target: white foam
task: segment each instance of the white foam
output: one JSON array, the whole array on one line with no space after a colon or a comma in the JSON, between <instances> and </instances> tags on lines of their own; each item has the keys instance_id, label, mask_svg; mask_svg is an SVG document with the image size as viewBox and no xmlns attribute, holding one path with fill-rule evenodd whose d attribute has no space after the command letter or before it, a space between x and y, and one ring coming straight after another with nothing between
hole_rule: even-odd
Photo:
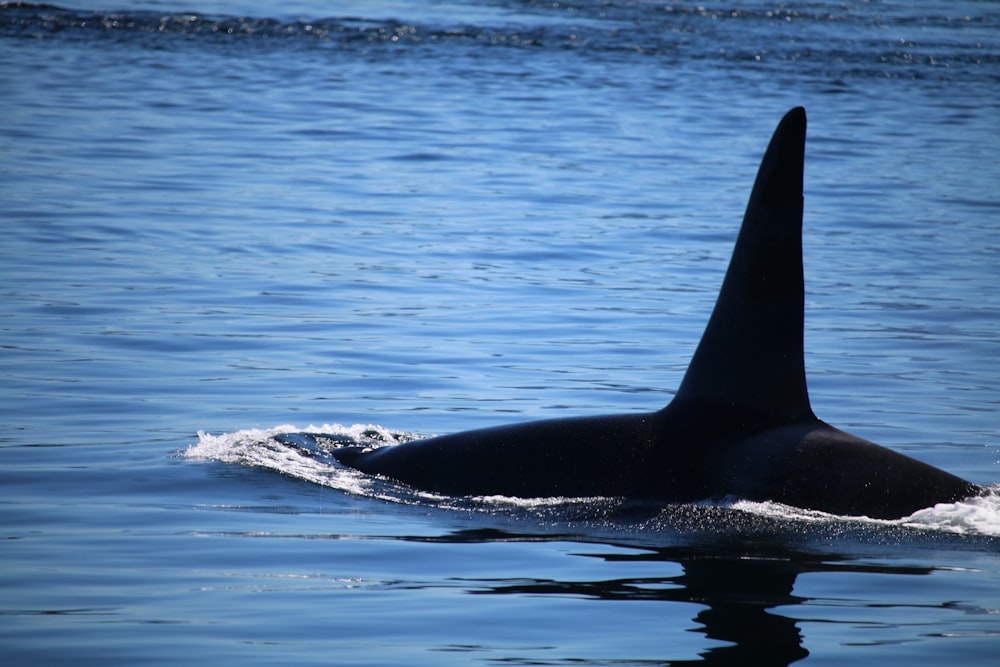
<instances>
[{"instance_id":1,"label":"white foam","mask_svg":"<svg viewBox=\"0 0 1000 667\"><path fill-rule=\"evenodd\" d=\"M972 497L956 503L941 503L929 508L918 510L909 516L894 520L874 519L863 516L839 516L818 511L799 508L768 501L760 502L736 499L728 500L722 504L735 509L766 517L808 522L853 521L875 524L894 525L938 531L989 536L1000 536L1000 485L994 485L986 490L985 495Z\"/></svg>"},{"instance_id":2,"label":"white foam","mask_svg":"<svg viewBox=\"0 0 1000 667\"><path fill-rule=\"evenodd\" d=\"M1000 485L995 485L987 489L985 495L973 497L956 503L943 503L921 510L899 521L902 525L959 533L972 533L981 535L1000 536Z\"/></svg>"},{"instance_id":3,"label":"white foam","mask_svg":"<svg viewBox=\"0 0 1000 667\"><path fill-rule=\"evenodd\" d=\"M228 463L240 463L245 461L254 445L280 433L293 432L297 427L288 425L265 429L249 429L217 436L199 430L197 434L199 439L198 443L191 445L182 453L185 458L208 460L215 460Z\"/></svg>"},{"instance_id":4,"label":"white foam","mask_svg":"<svg viewBox=\"0 0 1000 667\"><path fill-rule=\"evenodd\" d=\"M814 523L835 521L843 517L820 511L795 507L772 501L753 501L742 499L728 499L720 505L731 508L770 518L794 520Z\"/></svg>"},{"instance_id":5,"label":"white foam","mask_svg":"<svg viewBox=\"0 0 1000 667\"><path fill-rule=\"evenodd\" d=\"M388 430L378 425L362 424L347 426L338 424L310 425L305 428L287 424L267 429L248 429L216 436L202 431L198 432L199 441L181 452L185 458L217 461L267 469L296 478L356 495L403 503L411 503L415 500L438 503L447 497L411 489L404 493L394 492L390 485L352 468L336 464L329 460L318 460L307 453L273 440L274 436L295 433L306 433L348 439L361 446L375 448L423 437L413 433Z\"/></svg>"},{"instance_id":6,"label":"white foam","mask_svg":"<svg viewBox=\"0 0 1000 667\"><path fill-rule=\"evenodd\" d=\"M475 501L497 506L507 506L528 509L554 507L585 503L591 503L608 499L603 497L536 497L526 498L498 495L473 497Z\"/></svg>"},{"instance_id":7,"label":"white foam","mask_svg":"<svg viewBox=\"0 0 1000 667\"><path fill-rule=\"evenodd\" d=\"M211 460L269 469L303 480L360 495L370 494L373 482L368 476L348 468L335 468L293 448L283 445L272 440L273 436L285 433L305 432L359 439L366 430L381 432L380 427L360 425L345 427L338 424L318 426L311 425L305 429L288 424L268 429L248 429L216 436L198 431L199 442L188 447L183 453L186 458Z\"/></svg>"}]
</instances>

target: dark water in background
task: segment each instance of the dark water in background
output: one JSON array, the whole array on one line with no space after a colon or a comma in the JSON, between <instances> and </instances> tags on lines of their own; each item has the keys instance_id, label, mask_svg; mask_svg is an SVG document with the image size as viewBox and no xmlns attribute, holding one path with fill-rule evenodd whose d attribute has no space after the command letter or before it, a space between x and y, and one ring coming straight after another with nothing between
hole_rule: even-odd
<instances>
[{"instance_id":1,"label":"dark water in background","mask_svg":"<svg viewBox=\"0 0 1000 667\"><path fill-rule=\"evenodd\" d=\"M760 154L783 111L802 103L811 115L806 171L807 364L814 407L822 419L986 485L997 484L1000 314L1000 34L997 2L732 4L453 2L248 3L73 3L74 9L0 3L0 378L0 527L0 655L6 664L435 664L817 663L993 664L1000 641L1000 515L995 496L890 523L822 517L766 505L647 507L610 500L529 502L430 498L340 474L265 445L267 430L280 425L369 424L427 434L530 418L652 409L666 403L679 380L713 303Z\"/></svg>"}]
</instances>

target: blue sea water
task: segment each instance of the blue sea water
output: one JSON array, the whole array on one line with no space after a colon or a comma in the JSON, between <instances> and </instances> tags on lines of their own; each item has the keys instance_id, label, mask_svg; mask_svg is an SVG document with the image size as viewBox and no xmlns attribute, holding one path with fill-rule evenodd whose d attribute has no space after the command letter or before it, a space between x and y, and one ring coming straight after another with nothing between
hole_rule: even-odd
<instances>
[{"instance_id":1,"label":"blue sea water","mask_svg":"<svg viewBox=\"0 0 1000 667\"><path fill-rule=\"evenodd\" d=\"M433 665L844 664L991 665L1000 649L1000 193L1000 2L732 3L465 1L293 3L68 1L59 6L0 2L0 387L0 659L4 664ZM992 488L991 495L890 522L834 517L742 500L660 507L607 499L448 498L416 493L337 469L268 440L272 433L299 430L344 434L440 433L525 419L657 409L675 390L713 305L761 153L779 117L800 104L810 118L805 184L806 362L813 405L821 419Z\"/></svg>"}]
</instances>

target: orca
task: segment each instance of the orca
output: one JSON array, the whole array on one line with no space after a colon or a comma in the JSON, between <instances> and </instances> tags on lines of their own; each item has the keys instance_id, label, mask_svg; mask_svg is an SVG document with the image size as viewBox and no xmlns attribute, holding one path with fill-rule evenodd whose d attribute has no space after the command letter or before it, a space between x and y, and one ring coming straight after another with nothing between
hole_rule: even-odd
<instances>
[{"instance_id":1,"label":"orca","mask_svg":"<svg viewBox=\"0 0 1000 667\"><path fill-rule=\"evenodd\" d=\"M543 420L473 430L375 448L345 446L331 452L341 464L423 490L457 496L564 497L623 497L679 504L731 497L773 502L840 515L895 519L939 503L956 502L982 492L979 486L930 465L832 427L815 417L809 401L803 355L804 290L802 255L803 174L806 126L806 111L798 106L783 116L764 154L723 284L709 322L677 392L667 406L655 412Z\"/></svg>"}]
</instances>

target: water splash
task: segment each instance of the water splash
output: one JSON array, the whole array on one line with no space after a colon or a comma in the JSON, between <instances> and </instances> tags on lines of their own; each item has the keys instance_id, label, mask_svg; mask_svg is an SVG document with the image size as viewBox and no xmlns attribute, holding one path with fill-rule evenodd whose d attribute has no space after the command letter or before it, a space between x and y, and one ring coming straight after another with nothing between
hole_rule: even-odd
<instances>
[{"instance_id":1,"label":"water splash","mask_svg":"<svg viewBox=\"0 0 1000 667\"><path fill-rule=\"evenodd\" d=\"M959 533L975 533L985 535L1000 536L1000 483L988 488L983 495L967 499L961 502L938 504L931 508L920 510L910 516L900 520L903 525Z\"/></svg>"},{"instance_id":2,"label":"water splash","mask_svg":"<svg viewBox=\"0 0 1000 667\"><path fill-rule=\"evenodd\" d=\"M271 470L291 477L356 495L407 503L417 501L438 502L444 497L429 493L409 490L394 492L394 486L339 463L330 453L337 446L358 445L372 448L396 444L423 437L412 433L389 430L376 425L363 425L343 426L338 424L310 425L306 430L287 424L268 429L248 429L216 436L198 431L199 442L189 447L182 454L185 458L211 460Z\"/></svg>"},{"instance_id":3,"label":"water splash","mask_svg":"<svg viewBox=\"0 0 1000 667\"><path fill-rule=\"evenodd\" d=\"M733 509L769 518L782 518L808 523L821 523L840 520L848 520L862 524L890 526L949 533L1000 537L1000 485L995 485L986 489L983 495L972 497L956 503L941 503L929 508L921 509L906 517L892 520L874 519L867 517L842 517L818 511L799 508L768 501L758 502L743 500L734 500L726 504Z\"/></svg>"}]
</instances>

